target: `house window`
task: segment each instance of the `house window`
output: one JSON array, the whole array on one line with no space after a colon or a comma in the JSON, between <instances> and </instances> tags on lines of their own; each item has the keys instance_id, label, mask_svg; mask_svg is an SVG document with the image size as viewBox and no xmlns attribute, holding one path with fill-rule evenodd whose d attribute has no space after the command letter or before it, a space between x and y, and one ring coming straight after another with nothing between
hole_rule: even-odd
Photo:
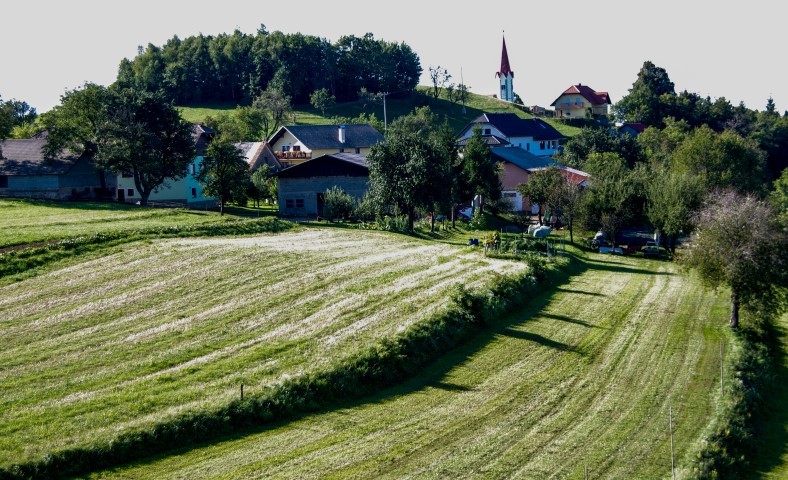
<instances>
[{"instance_id":1,"label":"house window","mask_svg":"<svg viewBox=\"0 0 788 480\"><path fill-rule=\"evenodd\" d=\"M530 143L527 143L526 146L526 150L529 151L530 151Z\"/></svg>"},{"instance_id":2,"label":"house window","mask_svg":"<svg viewBox=\"0 0 788 480\"><path fill-rule=\"evenodd\" d=\"M294 152L298 152L302 150L301 149L300 146L296 145L297 146L293 146L292 149Z\"/></svg>"},{"instance_id":3,"label":"house window","mask_svg":"<svg viewBox=\"0 0 788 480\"><path fill-rule=\"evenodd\" d=\"M192 187L191 190L191 194L192 198L196 198L197 196L197 189L194 187Z\"/></svg>"},{"instance_id":4,"label":"house window","mask_svg":"<svg viewBox=\"0 0 788 480\"><path fill-rule=\"evenodd\" d=\"M294 208L294 200L292 199L286 199L285 203L287 204L285 205L287 209L291 209Z\"/></svg>"},{"instance_id":5,"label":"house window","mask_svg":"<svg viewBox=\"0 0 788 480\"><path fill-rule=\"evenodd\" d=\"M292 148L288 145L284 145L281 147L281 151L283 152L287 152L291 150L289 149Z\"/></svg>"},{"instance_id":6,"label":"house window","mask_svg":"<svg viewBox=\"0 0 788 480\"><path fill-rule=\"evenodd\" d=\"M344 153L345 149L344 151L344 148L340 148L339 151L339 153Z\"/></svg>"},{"instance_id":7,"label":"house window","mask_svg":"<svg viewBox=\"0 0 788 480\"><path fill-rule=\"evenodd\" d=\"M356 147L358 148L355 148L355 152L356 154L360 154L361 152L360 148Z\"/></svg>"},{"instance_id":8,"label":"house window","mask_svg":"<svg viewBox=\"0 0 788 480\"><path fill-rule=\"evenodd\" d=\"M540 150L544 150L545 148L545 141L541 141L540 144Z\"/></svg>"},{"instance_id":9,"label":"house window","mask_svg":"<svg viewBox=\"0 0 788 480\"><path fill-rule=\"evenodd\" d=\"M487 128L483 129L483 134L485 135L489 135L491 134L491 130L490 128Z\"/></svg>"},{"instance_id":10,"label":"house window","mask_svg":"<svg viewBox=\"0 0 788 480\"><path fill-rule=\"evenodd\" d=\"M134 195L134 189L128 189L127 192L127 196L129 197L133 197Z\"/></svg>"},{"instance_id":11,"label":"house window","mask_svg":"<svg viewBox=\"0 0 788 480\"><path fill-rule=\"evenodd\" d=\"M295 208L298 209L303 209L304 207L304 199L302 198L299 198L295 199Z\"/></svg>"},{"instance_id":12,"label":"house window","mask_svg":"<svg viewBox=\"0 0 788 480\"><path fill-rule=\"evenodd\" d=\"M0 188L8 188L8 176L6 175L0 175Z\"/></svg>"},{"instance_id":13,"label":"house window","mask_svg":"<svg viewBox=\"0 0 788 480\"><path fill-rule=\"evenodd\" d=\"M198 167L197 166L196 162L191 164L190 165L190 173L193 175L197 174Z\"/></svg>"},{"instance_id":14,"label":"house window","mask_svg":"<svg viewBox=\"0 0 788 480\"><path fill-rule=\"evenodd\" d=\"M132 178L132 173L127 171L123 171L121 174L121 177L124 178Z\"/></svg>"},{"instance_id":15,"label":"house window","mask_svg":"<svg viewBox=\"0 0 788 480\"><path fill-rule=\"evenodd\" d=\"M503 194L504 198L516 198L517 194L513 192L504 192Z\"/></svg>"}]
</instances>

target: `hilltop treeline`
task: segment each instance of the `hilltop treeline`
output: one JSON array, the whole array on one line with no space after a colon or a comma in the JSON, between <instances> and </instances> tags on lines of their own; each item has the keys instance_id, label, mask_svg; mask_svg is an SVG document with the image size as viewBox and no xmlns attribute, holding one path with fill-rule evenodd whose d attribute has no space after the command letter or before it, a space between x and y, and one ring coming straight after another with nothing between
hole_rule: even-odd
<instances>
[{"instance_id":1,"label":"hilltop treeline","mask_svg":"<svg viewBox=\"0 0 788 480\"><path fill-rule=\"evenodd\" d=\"M209 101L224 101L240 103L254 98L262 91L271 86L290 96L295 104L308 103L310 94L316 90L326 87L340 101L356 100L357 93L362 87L371 92L407 92L415 88L422 70L418 56L406 43L394 43L376 39L370 32L362 37L344 36L333 44L324 38L300 34L287 34L277 31L270 34L262 25L256 34L250 35L237 30L231 34L192 36L182 39L175 36L160 47L149 43L147 48L140 47L138 55L131 60L123 59L120 64L117 80L119 86L163 92L176 103L184 105Z\"/></svg>"}]
</instances>

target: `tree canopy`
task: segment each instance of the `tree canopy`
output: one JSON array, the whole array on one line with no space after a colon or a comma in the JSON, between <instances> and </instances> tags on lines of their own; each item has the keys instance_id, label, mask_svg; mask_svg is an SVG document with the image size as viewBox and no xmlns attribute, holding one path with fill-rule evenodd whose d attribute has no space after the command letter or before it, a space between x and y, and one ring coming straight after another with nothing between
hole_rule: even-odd
<instances>
[{"instance_id":1,"label":"tree canopy","mask_svg":"<svg viewBox=\"0 0 788 480\"><path fill-rule=\"evenodd\" d=\"M770 305L776 309L777 300L784 293L788 278L788 258L785 254L787 245L785 232L775 225L775 217L767 203L750 195L743 195L731 190L711 194L695 219L697 232L690 248L680 257L683 263L697 271L704 282L711 287L728 286L731 290L731 305L730 326L738 327L740 305L756 302L760 305Z\"/></svg>"},{"instance_id":2,"label":"tree canopy","mask_svg":"<svg viewBox=\"0 0 788 480\"><path fill-rule=\"evenodd\" d=\"M298 104L308 104L313 91L325 88L340 101L355 100L361 87L370 92L409 92L415 88L422 70L418 57L408 45L375 39L371 32L361 37L344 36L332 44L327 39L299 33L287 34L278 31L270 33L262 26L253 36L236 30L231 34L189 36L183 40L176 36L161 46L151 44L140 48L136 58L121 60L116 82L122 87L131 87L148 91L162 91L170 99L179 104L188 104L211 101L249 102L269 87L278 90Z\"/></svg>"},{"instance_id":3,"label":"tree canopy","mask_svg":"<svg viewBox=\"0 0 788 480\"><path fill-rule=\"evenodd\" d=\"M205 195L218 198L220 206L220 215L223 214L225 204L231 200L238 200L246 197L246 190L250 180L249 167L241 151L232 144L223 139L217 138L208 147L198 174L197 179L203 187Z\"/></svg>"}]
</instances>

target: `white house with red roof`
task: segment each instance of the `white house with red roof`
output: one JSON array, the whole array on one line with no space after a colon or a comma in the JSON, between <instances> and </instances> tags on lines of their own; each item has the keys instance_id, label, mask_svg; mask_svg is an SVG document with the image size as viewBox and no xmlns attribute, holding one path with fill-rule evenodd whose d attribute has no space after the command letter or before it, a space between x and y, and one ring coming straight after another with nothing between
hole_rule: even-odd
<instances>
[{"instance_id":1,"label":"white house with red roof","mask_svg":"<svg viewBox=\"0 0 788 480\"><path fill-rule=\"evenodd\" d=\"M514 102L513 78L514 74L510 67L505 39L505 36L503 39L501 63L500 70L496 72L496 76L499 80L499 89L500 99L509 102Z\"/></svg>"},{"instance_id":2,"label":"white house with red roof","mask_svg":"<svg viewBox=\"0 0 788 480\"><path fill-rule=\"evenodd\" d=\"M555 109L555 116L561 118L587 118L591 116L608 116L611 103L608 92L598 92L587 86L579 83L568 88L551 104Z\"/></svg>"}]
</instances>

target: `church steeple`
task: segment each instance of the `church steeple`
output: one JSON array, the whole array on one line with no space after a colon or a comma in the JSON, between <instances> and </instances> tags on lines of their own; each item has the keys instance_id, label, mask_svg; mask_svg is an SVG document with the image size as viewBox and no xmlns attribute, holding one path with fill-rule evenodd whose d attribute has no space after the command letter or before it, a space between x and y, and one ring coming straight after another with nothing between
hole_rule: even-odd
<instances>
[{"instance_id":1,"label":"church steeple","mask_svg":"<svg viewBox=\"0 0 788 480\"><path fill-rule=\"evenodd\" d=\"M502 47L501 64L500 71L496 72L496 77L499 78L500 84L500 98L505 101L514 102L513 81L514 74L510 67L507 49L504 36Z\"/></svg>"}]
</instances>

